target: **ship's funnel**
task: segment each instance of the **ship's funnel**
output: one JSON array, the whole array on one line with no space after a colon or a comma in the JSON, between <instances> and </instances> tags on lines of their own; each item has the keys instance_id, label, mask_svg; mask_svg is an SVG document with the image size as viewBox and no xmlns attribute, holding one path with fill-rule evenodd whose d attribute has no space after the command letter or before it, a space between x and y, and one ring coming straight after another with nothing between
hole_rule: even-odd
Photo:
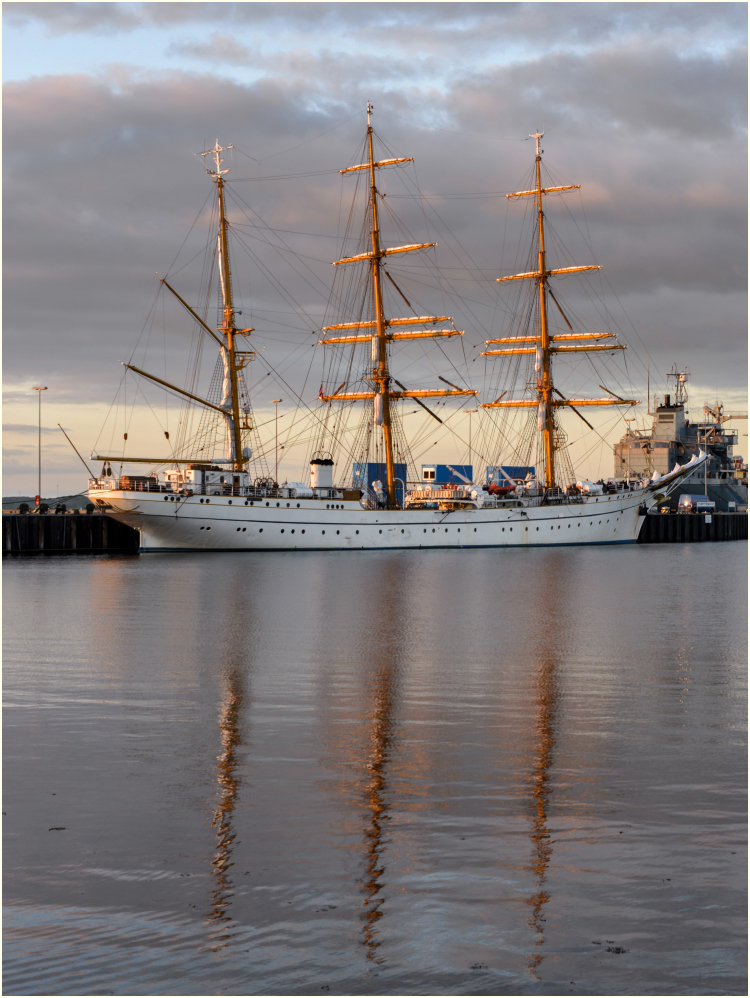
<instances>
[{"instance_id":1,"label":"ship's funnel","mask_svg":"<svg viewBox=\"0 0 750 998\"><path fill-rule=\"evenodd\" d=\"M310 463L310 476L312 488L333 488L333 460L329 458L314 458Z\"/></svg>"}]
</instances>

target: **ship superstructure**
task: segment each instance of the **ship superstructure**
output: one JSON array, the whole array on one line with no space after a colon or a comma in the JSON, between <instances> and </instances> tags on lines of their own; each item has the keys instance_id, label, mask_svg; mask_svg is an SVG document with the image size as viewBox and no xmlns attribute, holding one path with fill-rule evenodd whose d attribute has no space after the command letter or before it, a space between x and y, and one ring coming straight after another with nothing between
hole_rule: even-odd
<instances>
[{"instance_id":1,"label":"ship superstructure","mask_svg":"<svg viewBox=\"0 0 750 998\"><path fill-rule=\"evenodd\" d=\"M191 406L199 406L224 428L226 457L199 460L197 445L206 433L169 460L108 454L92 456L104 463L101 477L89 481L89 495L102 509L141 532L141 550L333 550L386 548L495 547L630 543L636 540L643 517L705 460L702 453L662 474L622 477L610 487L574 479L558 414L569 409L590 427L580 409L589 406L630 408L640 403L600 385L607 398L565 394L555 383L552 363L567 356L612 354L625 349L612 333L574 328L550 282L552 278L599 269L598 265L550 267L545 246L544 197L575 189L575 185L543 186L539 132L535 134L534 187L507 196L533 199L535 211L533 269L497 279L531 288L520 332L488 341L488 363L514 363L501 396L480 405L480 412L528 412L525 440L538 448L535 462L516 448L509 462L499 451L508 434L499 431L496 464L503 481L476 482L452 467L458 482L409 481L407 469L413 464L395 403L407 399L442 420L423 400L461 398L478 401L479 390L437 376L446 387L408 388L395 376L391 351L403 340L438 341L464 336L448 315L417 313L383 264L390 256L427 250L436 244L427 242L390 246L383 240L378 207L385 194L375 182L380 171L412 162L411 157L374 157L372 108L368 103L364 161L339 172L368 178L363 251L335 260L337 272L352 267L348 293L335 299L349 312L323 328L322 349L337 351L344 378L327 368L328 391L321 387L318 413L312 413L319 431L307 481L280 483L258 471L258 456L247 443L256 430L242 371L255 352L238 348L238 337L248 337L254 329L237 327L224 196L226 181L219 143L205 155L213 155L215 168L207 170L216 189L218 229L215 240L221 300L221 325L215 330L163 280L218 349L214 397L201 397L192 382L188 391L129 363L129 370L181 396ZM372 455L383 479L370 482L365 471L361 489L350 478L334 483L336 437L326 438L329 414L356 403L365 403L360 467L368 468ZM412 314L393 318L384 301L384 277L392 284ZM112 464L151 464L148 475L113 474ZM513 479L503 467L538 467L537 478ZM565 322L563 332L549 320L552 304ZM526 360L526 371L518 371L518 358Z\"/></svg>"},{"instance_id":2,"label":"ship superstructure","mask_svg":"<svg viewBox=\"0 0 750 998\"><path fill-rule=\"evenodd\" d=\"M728 421L747 420L747 412L726 411L721 401L704 405L698 419L690 419L688 390L689 372L674 365L666 377L675 385L660 403L655 398L651 413L653 420L650 430L629 429L614 448L614 474L616 478L651 478L654 473L665 474L678 463L683 463L704 451L708 458L701 468L695 470L678 485L673 494L675 502L680 494L704 493L715 502L718 510L740 509L748 503L748 466L743 456L735 451L740 439L739 431L724 427Z\"/></svg>"}]
</instances>

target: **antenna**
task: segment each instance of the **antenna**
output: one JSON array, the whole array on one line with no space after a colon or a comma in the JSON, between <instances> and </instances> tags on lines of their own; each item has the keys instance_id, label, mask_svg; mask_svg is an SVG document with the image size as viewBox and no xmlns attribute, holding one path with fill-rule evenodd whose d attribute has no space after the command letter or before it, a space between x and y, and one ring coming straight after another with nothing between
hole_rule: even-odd
<instances>
[{"instance_id":1,"label":"antenna","mask_svg":"<svg viewBox=\"0 0 750 998\"><path fill-rule=\"evenodd\" d=\"M367 106L367 114L368 128L371 127L371 113L375 110L368 99Z\"/></svg>"},{"instance_id":2,"label":"antenna","mask_svg":"<svg viewBox=\"0 0 750 998\"><path fill-rule=\"evenodd\" d=\"M540 150L540 141L544 134L544 132L537 132L528 136L528 137L536 140L536 154L538 157L543 150Z\"/></svg>"},{"instance_id":3,"label":"antenna","mask_svg":"<svg viewBox=\"0 0 750 998\"><path fill-rule=\"evenodd\" d=\"M215 170L206 169L206 172L212 176L219 177L226 173L230 172L230 168L223 170L221 168L223 161L220 156L220 152L233 149L233 144L226 147L220 147L218 144L218 139L216 139L214 148L205 151L199 154L202 158L213 154L216 168Z\"/></svg>"}]
</instances>

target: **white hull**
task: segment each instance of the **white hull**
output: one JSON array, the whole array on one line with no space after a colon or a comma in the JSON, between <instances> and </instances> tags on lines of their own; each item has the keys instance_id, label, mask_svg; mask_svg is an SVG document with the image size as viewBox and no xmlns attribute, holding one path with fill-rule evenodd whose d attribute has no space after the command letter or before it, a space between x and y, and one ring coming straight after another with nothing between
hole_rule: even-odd
<instances>
[{"instance_id":1,"label":"white hull","mask_svg":"<svg viewBox=\"0 0 750 998\"><path fill-rule=\"evenodd\" d=\"M251 505L242 498L211 497L209 503L197 496L167 496L163 494L97 490L92 497L106 507L109 515L140 531L142 551L257 550L355 550L496 547L529 547L635 543L643 520L642 507L655 504L649 488L634 492L588 497L580 504L457 510L365 510L356 502L327 502L319 499L257 500Z\"/></svg>"}]
</instances>

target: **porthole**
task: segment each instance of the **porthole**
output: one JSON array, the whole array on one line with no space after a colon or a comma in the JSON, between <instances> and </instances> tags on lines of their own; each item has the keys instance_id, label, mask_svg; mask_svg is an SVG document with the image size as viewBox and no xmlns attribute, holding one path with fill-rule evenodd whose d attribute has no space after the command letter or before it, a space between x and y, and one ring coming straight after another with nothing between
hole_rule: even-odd
<instances>
[{"instance_id":1,"label":"porthole","mask_svg":"<svg viewBox=\"0 0 750 998\"><path fill-rule=\"evenodd\" d=\"M359 530L357 530L354 532L358 535L359 534Z\"/></svg>"},{"instance_id":2,"label":"porthole","mask_svg":"<svg viewBox=\"0 0 750 998\"><path fill-rule=\"evenodd\" d=\"M426 532L426 528L424 528L423 533L425 533L426 535L427 530Z\"/></svg>"},{"instance_id":3,"label":"porthole","mask_svg":"<svg viewBox=\"0 0 750 998\"><path fill-rule=\"evenodd\" d=\"M290 503L289 503L286 504L288 509L290 507Z\"/></svg>"},{"instance_id":4,"label":"porthole","mask_svg":"<svg viewBox=\"0 0 750 998\"><path fill-rule=\"evenodd\" d=\"M379 534L382 534L382 529L380 529L379 532Z\"/></svg>"},{"instance_id":5,"label":"porthole","mask_svg":"<svg viewBox=\"0 0 750 998\"><path fill-rule=\"evenodd\" d=\"M168 501L169 497L167 496L165 496L164 499L164 501Z\"/></svg>"},{"instance_id":6,"label":"porthole","mask_svg":"<svg viewBox=\"0 0 750 998\"><path fill-rule=\"evenodd\" d=\"M206 530L210 530L211 528L212 527L208 526L207 525Z\"/></svg>"},{"instance_id":7,"label":"porthole","mask_svg":"<svg viewBox=\"0 0 750 998\"><path fill-rule=\"evenodd\" d=\"M203 505L204 500L202 497L200 500L201 505L202 503Z\"/></svg>"},{"instance_id":8,"label":"porthole","mask_svg":"<svg viewBox=\"0 0 750 998\"><path fill-rule=\"evenodd\" d=\"M477 532L477 528L474 528L474 532Z\"/></svg>"},{"instance_id":9,"label":"porthole","mask_svg":"<svg viewBox=\"0 0 750 998\"><path fill-rule=\"evenodd\" d=\"M230 505L232 504L232 500L230 499L228 502L229 506Z\"/></svg>"},{"instance_id":10,"label":"porthole","mask_svg":"<svg viewBox=\"0 0 750 998\"><path fill-rule=\"evenodd\" d=\"M248 504L248 500L246 500L244 504L246 507Z\"/></svg>"},{"instance_id":11,"label":"porthole","mask_svg":"<svg viewBox=\"0 0 750 998\"><path fill-rule=\"evenodd\" d=\"M567 526L569 530L571 525L569 523Z\"/></svg>"},{"instance_id":12,"label":"porthole","mask_svg":"<svg viewBox=\"0 0 750 998\"><path fill-rule=\"evenodd\" d=\"M403 528L401 530L402 535L403 533L404 535L404 531L405 532Z\"/></svg>"},{"instance_id":13,"label":"porthole","mask_svg":"<svg viewBox=\"0 0 750 998\"><path fill-rule=\"evenodd\" d=\"M239 527L235 529L238 531L236 532L240 532L241 528Z\"/></svg>"},{"instance_id":14,"label":"porthole","mask_svg":"<svg viewBox=\"0 0 750 998\"><path fill-rule=\"evenodd\" d=\"M326 506L327 509L331 507L330 506L328 503Z\"/></svg>"},{"instance_id":15,"label":"porthole","mask_svg":"<svg viewBox=\"0 0 750 998\"><path fill-rule=\"evenodd\" d=\"M297 508L300 508L300 503L295 504L297 505Z\"/></svg>"},{"instance_id":16,"label":"porthole","mask_svg":"<svg viewBox=\"0 0 750 998\"><path fill-rule=\"evenodd\" d=\"M525 528L526 532L528 532L528 526Z\"/></svg>"},{"instance_id":17,"label":"porthole","mask_svg":"<svg viewBox=\"0 0 750 998\"><path fill-rule=\"evenodd\" d=\"M460 532L460 528L458 528L457 532Z\"/></svg>"},{"instance_id":18,"label":"porthole","mask_svg":"<svg viewBox=\"0 0 750 998\"><path fill-rule=\"evenodd\" d=\"M277 502L276 505L278 508L280 505L280 503Z\"/></svg>"},{"instance_id":19,"label":"porthole","mask_svg":"<svg viewBox=\"0 0 750 998\"><path fill-rule=\"evenodd\" d=\"M602 521L598 521L599 526L600 525Z\"/></svg>"},{"instance_id":20,"label":"porthole","mask_svg":"<svg viewBox=\"0 0 750 998\"><path fill-rule=\"evenodd\" d=\"M323 530L322 532L323 536L325 534L325 530Z\"/></svg>"},{"instance_id":21,"label":"porthole","mask_svg":"<svg viewBox=\"0 0 750 998\"><path fill-rule=\"evenodd\" d=\"M259 533L262 533L263 532L263 528L260 528L259 531Z\"/></svg>"},{"instance_id":22,"label":"porthole","mask_svg":"<svg viewBox=\"0 0 750 998\"><path fill-rule=\"evenodd\" d=\"M536 529L537 533L539 531L539 527L537 525Z\"/></svg>"},{"instance_id":23,"label":"porthole","mask_svg":"<svg viewBox=\"0 0 750 998\"><path fill-rule=\"evenodd\" d=\"M434 533L435 532L435 528L432 528L432 532Z\"/></svg>"},{"instance_id":24,"label":"porthole","mask_svg":"<svg viewBox=\"0 0 750 998\"><path fill-rule=\"evenodd\" d=\"M282 528L280 532L283 534L284 533L284 529Z\"/></svg>"},{"instance_id":25,"label":"porthole","mask_svg":"<svg viewBox=\"0 0 750 998\"><path fill-rule=\"evenodd\" d=\"M205 502L208 504L210 501L210 499L206 498Z\"/></svg>"},{"instance_id":26,"label":"porthole","mask_svg":"<svg viewBox=\"0 0 750 998\"><path fill-rule=\"evenodd\" d=\"M271 504L267 501L266 504L267 507Z\"/></svg>"},{"instance_id":27,"label":"porthole","mask_svg":"<svg viewBox=\"0 0 750 998\"><path fill-rule=\"evenodd\" d=\"M202 525L199 529L201 530L205 529Z\"/></svg>"},{"instance_id":28,"label":"porthole","mask_svg":"<svg viewBox=\"0 0 750 998\"><path fill-rule=\"evenodd\" d=\"M445 532L447 533L448 532L448 528L445 528Z\"/></svg>"},{"instance_id":29,"label":"porthole","mask_svg":"<svg viewBox=\"0 0 750 998\"><path fill-rule=\"evenodd\" d=\"M291 534L294 534L295 532L295 531L293 528L291 531Z\"/></svg>"},{"instance_id":30,"label":"porthole","mask_svg":"<svg viewBox=\"0 0 750 998\"><path fill-rule=\"evenodd\" d=\"M338 534L339 536L340 532L338 529L336 532L337 536Z\"/></svg>"},{"instance_id":31,"label":"porthole","mask_svg":"<svg viewBox=\"0 0 750 998\"><path fill-rule=\"evenodd\" d=\"M242 528L242 532L246 532L246 529L248 528Z\"/></svg>"},{"instance_id":32,"label":"porthole","mask_svg":"<svg viewBox=\"0 0 750 998\"><path fill-rule=\"evenodd\" d=\"M512 532L513 530L512 526L510 529L509 527L509 532Z\"/></svg>"},{"instance_id":33,"label":"porthole","mask_svg":"<svg viewBox=\"0 0 750 998\"><path fill-rule=\"evenodd\" d=\"M304 528L301 532L303 535L305 532Z\"/></svg>"}]
</instances>

